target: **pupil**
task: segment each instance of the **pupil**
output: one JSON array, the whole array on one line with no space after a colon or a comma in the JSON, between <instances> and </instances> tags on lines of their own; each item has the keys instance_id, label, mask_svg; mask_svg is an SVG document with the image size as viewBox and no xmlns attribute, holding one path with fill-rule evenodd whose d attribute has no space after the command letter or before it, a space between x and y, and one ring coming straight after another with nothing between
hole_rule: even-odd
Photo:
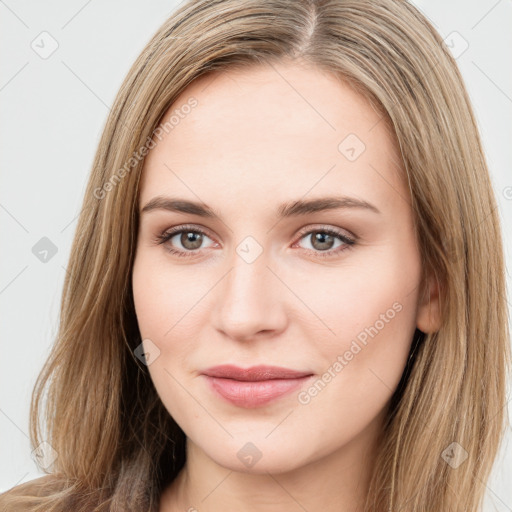
<instances>
[{"instance_id":1,"label":"pupil","mask_svg":"<svg viewBox=\"0 0 512 512\"><path fill-rule=\"evenodd\" d=\"M185 248L187 248L191 250L199 248L201 245L202 239L202 235L199 233L189 232L185 232L187 233L182 233L181 242Z\"/></svg>"},{"instance_id":2,"label":"pupil","mask_svg":"<svg viewBox=\"0 0 512 512\"><path fill-rule=\"evenodd\" d=\"M181 239L183 246L191 250L197 249L201 246L202 238L201 233L187 232L182 234ZM334 237L330 235L323 232L315 232L313 239L313 244L317 249L324 250L329 249L333 246Z\"/></svg>"},{"instance_id":3,"label":"pupil","mask_svg":"<svg viewBox=\"0 0 512 512\"><path fill-rule=\"evenodd\" d=\"M320 243L321 247L315 247L318 249L329 249L332 247L334 239L333 236L322 232L317 232L316 234L315 232L313 247L318 242Z\"/></svg>"}]
</instances>

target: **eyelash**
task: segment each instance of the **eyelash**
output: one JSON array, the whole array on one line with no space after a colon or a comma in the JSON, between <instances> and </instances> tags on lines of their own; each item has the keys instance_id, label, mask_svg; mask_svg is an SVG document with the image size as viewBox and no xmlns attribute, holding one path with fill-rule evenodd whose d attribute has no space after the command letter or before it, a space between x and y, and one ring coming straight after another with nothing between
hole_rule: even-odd
<instances>
[{"instance_id":1,"label":"eyelash","mask_svg":"<svg viewBox=\"0 0 512 512\"><path fill-rule=\"evenodd\" d=\"M341 240L345 245L333 250L321 251L306 249L306 251L314 253L322 258L331 258L346 250L350 250L356 242L356 240L348 237L335 229L328 227L321 227L301 232L299 238L296 243L308 235L315 233L322 233L330 235ZM190 232L203 235L211 239L206 232L199 228L193 226L183 225L166 231L156 236L155 244L165 244L177 234L184 232ZM196 256L199 249L186 251L177 250L170 247L165 248L172 254L182 258L188 258Z\"/></svg>"}]
</instances>

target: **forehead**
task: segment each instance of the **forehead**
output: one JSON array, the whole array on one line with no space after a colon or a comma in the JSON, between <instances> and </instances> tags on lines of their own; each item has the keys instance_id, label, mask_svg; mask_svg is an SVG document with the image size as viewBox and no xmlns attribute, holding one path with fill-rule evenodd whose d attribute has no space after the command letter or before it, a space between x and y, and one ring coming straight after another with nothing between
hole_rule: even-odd
<instances>
[{"instance_id":1,"label":"forehead","mask_svg":"<svg viewBox=\"0 0 512 512\"><path fill-rule=\"evenodd\" d=\"M335 76L310 65L283 63L211 73L196 80L184 90L163 117L162 124L173 117L172 127L149 153L144 166L141 196L143 200L166 192L203 200L209 204L209 198L217 206L227 201L253 205L261 200L262 204L275 200L279 202L308 195L312 197L335 192L363 197L372 202L382 204L397 202L398 196L408 197L401 179L399 150L388 124L366 99ZM181 108L194 98L198 104L193 108Z\"/></svg>"}]
</instances>

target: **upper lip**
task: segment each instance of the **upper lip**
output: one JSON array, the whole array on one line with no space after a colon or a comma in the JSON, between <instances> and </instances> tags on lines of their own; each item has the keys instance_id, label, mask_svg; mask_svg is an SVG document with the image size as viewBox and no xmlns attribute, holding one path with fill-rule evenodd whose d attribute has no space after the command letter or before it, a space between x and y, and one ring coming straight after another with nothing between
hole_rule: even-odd
<instances>
[{"instance_id":1,"label":"upper lip","mask_svg":"<svg viewBox=\"0 0 512 512\"><path fill-rule=\"evenodd\" d=\"M213 377L230 379L242 381L259 381L275 379L294 379L312 375L312 372L303 371L299 371L287 368L263 365L255 366L246 369L230 364L215 366L203 371L203 374Z\"/></svg>"}]
</instances>

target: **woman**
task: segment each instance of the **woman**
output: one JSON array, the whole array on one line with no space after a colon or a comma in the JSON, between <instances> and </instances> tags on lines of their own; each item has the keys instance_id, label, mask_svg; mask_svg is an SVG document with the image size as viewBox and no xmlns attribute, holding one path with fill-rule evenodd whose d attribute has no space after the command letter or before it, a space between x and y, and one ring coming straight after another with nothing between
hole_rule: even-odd
<instances>
[{"instance_id":1,"label":"woman","mask_svg":"<svg viewBox=\"0 0 512 512\"><path fill-rule=\"evenodd\" d=\"M34 391L31 415L32 443L41 449L49 475L16 487L0 496L1 510L62 511L153 510L258 510L457 511L478 510L503 433L506 377L510 359L502 243L496 203L470 103L455 62L430 23L410 4L400 1L225 1L184 3L153 37L129 72L112 109L97 152L77 228L63 294L59 335ZM47 385L46 434L38 424Z\"/></svg>"}]
</instances>

